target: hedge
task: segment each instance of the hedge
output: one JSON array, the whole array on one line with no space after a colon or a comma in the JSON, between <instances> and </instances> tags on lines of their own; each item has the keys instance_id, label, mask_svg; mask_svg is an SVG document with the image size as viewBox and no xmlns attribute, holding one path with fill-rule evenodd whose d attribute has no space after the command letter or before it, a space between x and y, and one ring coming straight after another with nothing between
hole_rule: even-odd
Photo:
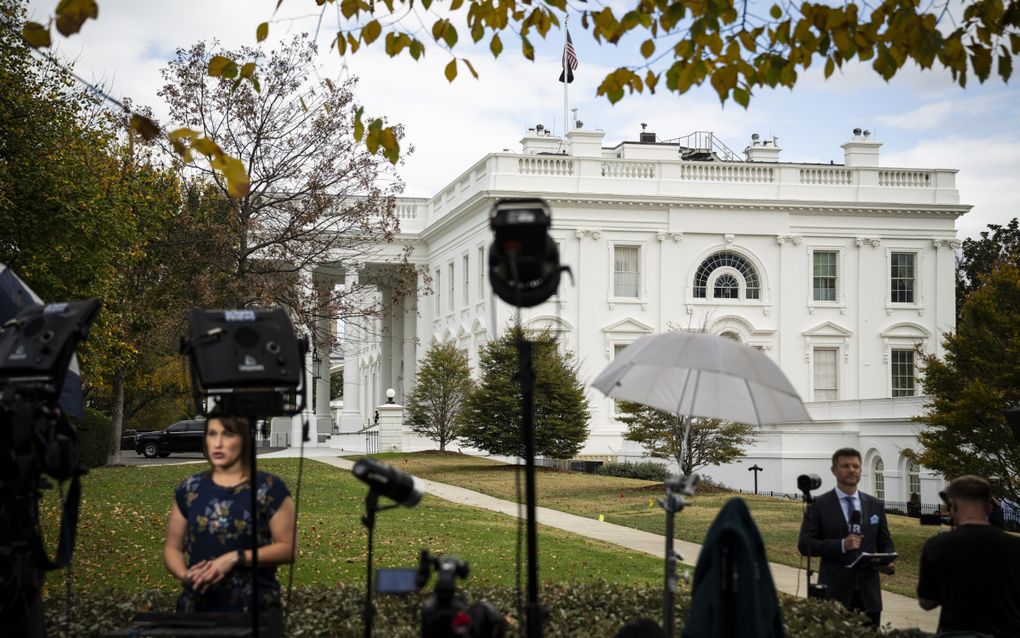
<instances>
[{"instance_id":1,"label":"hedge","mask_svg":"<svg viewBox=\"0 0 1020 638\"><path fill-rule=\"evenodd\" d=\"M544 626L545 635L567 638L614 635L625 622L640 617L661 619L662 588L594 583L581 585L547 585L542 589L541 600L548 613ZM355 638L363 634L362 615L363 589L339 583L335 588L316 587L295 589L289 604L288 635L296 637L313 636ZM850 613L834 603L783 596L784 616L790 638L867 638L871 637L904 638L926 635L918 632L894 630L883 634L863 627L864 615ZM176 592L151 591L140 593L107 593L103 595L77 596L71 636L95 636L112 629L129 626L133 611L168 611L173 610ZM376 635L391 638L414 638L420 635L419 610L428 594L419 594L406 597L376 596ZM466 588L463 592L467 601L486 600L507 615L509 636L524 635L514 611L514 590L508 587L490 588ZM65 599L55 592L56 596L44 602L46 634L56 636L64 634ZM679 591L676 619L681 623L690 601L689 592Z\"/></svg>"},{"instance_id":2,"label":"hedge","mask_svg":"<svg viewBox=\"0 0 1020 638\"><path fill-rule=\"evenodd\" d=\"M621 463L607 463L601 466L596 470L596 474L600 475L639 479L655 481L663 481L667 478L669 474L667 466L662 463L648 461L636 463L627 462Z\"/></svg>"}]
</instances>

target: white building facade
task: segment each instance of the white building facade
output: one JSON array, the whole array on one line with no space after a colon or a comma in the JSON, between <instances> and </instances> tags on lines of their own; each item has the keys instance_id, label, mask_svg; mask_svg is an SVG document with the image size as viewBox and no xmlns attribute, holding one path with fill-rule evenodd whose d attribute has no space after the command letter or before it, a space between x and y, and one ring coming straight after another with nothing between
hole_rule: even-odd
<instances>
[{"instance_id":1,"label":"white building facade","mask_svg":"<svg viewBox=\"0 0 1020 638\"><path fill-rule=\"evenodd\" d=\"M601 131L573 130L562 140L537 128L523 137L522 152L488 154L431 199L400 199L401 240L414 246L412 261L430 274L419 283L431 292L399 303L373 326L345 327L345 390L340 432L353 433L372 423L388 388L395 388L397 405L411 391L416 366L432 344L451 341L466 350L476 368L480 349L511 325L516 310L493 297L486 276L490 208L502 197L542 197L552 206L552 230L563 263L572 267L574 282L564 276L557 297L520 315L525 327L551 329L580 363L582 380L590 381L627 345L644 335L675 329L706 329L760 349L777 362L806 403L814 422L761 428L756 444L739 463L705 470L715 480L746 490L754 483L748 467L760 466L759 489L794 492L798 473L818 473L830 487L829 456L838 447L856 447L864 457L863 489L889 501L905 501L918 492L925 503L935 503L942 480L909 460L909 451L917 449L914 418L926 402L919 394L917 351L941 354L941 335L955 326L955 220L970 208L959 203L954 170L880 167L878 142L858 130L844 146L844 165L782 163L776 142L752 142L741 161L722 160L710 143L658 143L652 134L606 149ZM641 448L625 441L611 401L589 388L590 436L580 457L637 460ZM342 277L374 277L386 301L385 264L366 264Z\"/></svg>"}]
</instances>

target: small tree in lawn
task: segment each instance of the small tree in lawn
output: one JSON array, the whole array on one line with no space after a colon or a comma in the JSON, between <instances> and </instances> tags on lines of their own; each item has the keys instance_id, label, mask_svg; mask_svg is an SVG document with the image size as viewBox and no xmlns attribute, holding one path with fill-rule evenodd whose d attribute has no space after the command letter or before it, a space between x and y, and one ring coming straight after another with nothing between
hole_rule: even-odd
<instances>
[{"instance_id":1,"label":"small tree in lawn","mask_svg":"<svg viewBox=\"0 0 1020 638\"><path fill-rule=\"evenodd\" d=\"M617 418L628 427L624 439L642 444L650 457L675 460L683 474L690 474L705 466L725 464L742 457L746 446L754 441L754 428L750 425L711 419L683 416L631 402L620 401L616 403ZM684 446L684 432L690 422L689 442Z\"/></svg>"},{"instance_id":2,"label":"small tree in lawn","mask_svg":"<svg viewBox=\"0 0 1020 638\"><path fill-rule=\"evenodd\" d=\"M410 422L409 427L415 432L429 438L439 444L440 451L445 451L447 445L457 439L459 434L459 425L465 402L473 387L467 353L450 342L433 346L427 353L417 374L415 385L406 403Z\"/></svg>"},{"instance_id":3,"label":"small tree in lawn","mask_svg":"<svg viewBox=\"0 0 1020 638\"><path fill-rule=\"evenodd\" d=\"M522 388L517 378L518 360L517 341L526 335L520 327L512 327L500 339L488 343L481 354L481 380L466 402L461 438L474 447L499 455L523 457L522 426ZM559 352L555 341L548 332L537 335L527 335L533 343L533 366L535 373L534 406L534 430L535 454L556 458L569 458L577 454L587 439L590 413L583 386L577 376L578 368L571 355Z\"/></svg>"}]
</instances>

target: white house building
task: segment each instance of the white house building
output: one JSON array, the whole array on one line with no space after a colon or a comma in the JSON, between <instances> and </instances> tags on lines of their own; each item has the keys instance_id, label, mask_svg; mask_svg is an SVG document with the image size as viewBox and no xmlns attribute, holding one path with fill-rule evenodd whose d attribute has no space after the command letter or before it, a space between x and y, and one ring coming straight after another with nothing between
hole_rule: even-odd
<instances>
[{"instance_id":1,"label":"white house building","mask_svg":"<svg viewBox=\"0 0 1020 638\"><path fill-rule=\"evenodd\" d=\"M388 388L394 388L397 405L410 392L417 363L433 343L451 341L467 350L475 366L480 348L510 325L516 310L493 297L486 276L490 208L502 197L542 197L552 206L552 231L562 262L572 267L574 282L564 276L558 297L521 313L525 326L552 330L580 362L582 378L590 381L626 346L641 336L678 328L707 329L762 350L778 363L806 403L813 422L763 428L745 460L704 472L727 485L748 489L754 480L747 468L758 464L760 489L793 492L798 473L819 473L830 487L829 457L837 447L854 446L864 455L863 489L891 501L905 501L916 491L926 503L936 502L941 480L909 460L907 452L916 448L914 416L921 411L915 349L941 354L940 334L954 328L955 219L970 209L959 203L954 170L880 167L880 143L858 129L844 145L844 164L785 163L775 140L753 140L739 159L705 133L666 143L643 131L639 141L603 147L603 131L572 129L563 140L538 127L526 132L520 153L489 153L431 198L399 200L401 238L414 246L412 262L428 269L430 293L399 304L374 326L345 326L345 394L339 429L346 434L371 424ZM590 389L590 435L581 458L636 459L642 450L623 439L612 401ZM312 273L317 276L372 278L385 301L387 263L364 264L358 272ZM330 432L327 403L317 406L320 436Z\"/></svg>"}]
</instances>

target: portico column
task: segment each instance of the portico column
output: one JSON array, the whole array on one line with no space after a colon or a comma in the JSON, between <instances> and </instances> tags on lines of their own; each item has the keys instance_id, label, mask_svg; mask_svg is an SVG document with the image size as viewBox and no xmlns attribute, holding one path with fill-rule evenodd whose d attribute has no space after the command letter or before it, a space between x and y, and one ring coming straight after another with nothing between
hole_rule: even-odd
<instances>
[{"instance_id":1,"label":"portico column","mask_svg":"<svg viewBox=\"0 0 1020 638\"><path fill-rule=\"evenodd\" d=\"M402 360L401 373L403 377L402 382L402 388L397 398L400 403L405 403L414 385L416 378L416 353L417 317L416 298L410 295L404 297L402 309L403 311Z\"/></svg>"},{"instance_id":2,"label":"portico column","mask_svg":"<svg viewBox=\"0 0 1020 638\"><path fill-rule=\"evenodd\" d=\"M342 349L344 356L344 405L340 421L340 431L343 433L360 431L362 424L362 418L360 412L360 402L362 373L359 360L363 333L358 319L347 319L344 324L344 333L342 337ZM345 275L345 286L349 295L358 285L358 272L349 270Z\"/></svg>"},{"instance_id":3,"label":"portico column","mask_svg":"<svg viewBox=\"0 0 1020 638\"><path fill-rule=\"evenodd\" d=\"M319 347L317 353L318 360L314 362L316 379L315 386L315 421L314 426L315 431L323 441L332 433L332 422L329 403L330 399L330 353L328 343L332 342L332 324L336 322L330 317L318 317L316 321L316 333L323 336L326 344Z\"/></svg>"}]
</instances>

